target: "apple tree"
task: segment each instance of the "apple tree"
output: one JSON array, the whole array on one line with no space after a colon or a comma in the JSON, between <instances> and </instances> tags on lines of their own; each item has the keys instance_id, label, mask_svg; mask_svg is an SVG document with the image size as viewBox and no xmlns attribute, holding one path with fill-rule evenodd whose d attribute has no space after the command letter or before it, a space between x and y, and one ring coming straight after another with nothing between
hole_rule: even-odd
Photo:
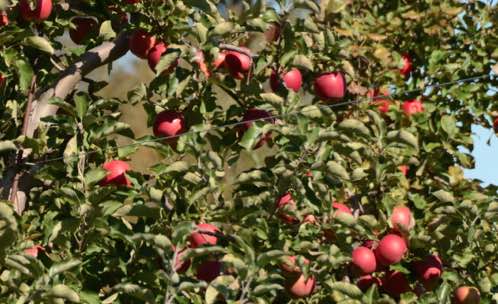
<instances>
[{"instance_id":1,"label":"apple tree","mask_svg":"<svg viewBox=\"0 0 498 304\"><path fill-rule=\"evenodd\" d=\"M498 129L498 104L495 93L498 82L498 10L494 1L392 1L324 1L112 0L4 0L0 2L0 161L2 200L0 204L0 297L2 303L491 303L498 301L498 187L466 178L462 170L473 167L471 125ZM108 84L86 76L103 65L110 74L114 62L129 51L146 62L157 77L129 92L126 99L104 98L98 93ZM123 103L145 108L150 134L139 139L119 116ZM163 159L146 170L137 170L129 160L139 147L153 148ZM117 136L128 138L133 144L118 145ZM67 35L75 43L69 46L60 40Z\"/></svg>"}]
</instances>

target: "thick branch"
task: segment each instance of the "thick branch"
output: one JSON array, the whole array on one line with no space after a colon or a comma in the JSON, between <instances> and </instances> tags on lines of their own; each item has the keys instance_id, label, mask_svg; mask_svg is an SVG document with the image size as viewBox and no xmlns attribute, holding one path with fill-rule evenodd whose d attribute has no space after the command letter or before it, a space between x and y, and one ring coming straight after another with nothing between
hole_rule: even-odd
<instances>
[{"instance_id":1,"label":"thick branch","mask_svg":"<svg viewBox=\"0 0 498 304\"><path fill-rule=\"evenodd\" d=\"M79 61L69 66L66 70L62 72L58 80L50 88L37 92L37 99L33 104L33 111L29 121L26 135L31 138L39 126L41 119L56 113L58 107L47 103L53 97L57 97L64 99L72 92L83 77L97 68L103 65L116 60L126 54L128 50L128 33L122 33L112 42L106 42L90 50L81 57Z\"/></svg>"}]
</instances>

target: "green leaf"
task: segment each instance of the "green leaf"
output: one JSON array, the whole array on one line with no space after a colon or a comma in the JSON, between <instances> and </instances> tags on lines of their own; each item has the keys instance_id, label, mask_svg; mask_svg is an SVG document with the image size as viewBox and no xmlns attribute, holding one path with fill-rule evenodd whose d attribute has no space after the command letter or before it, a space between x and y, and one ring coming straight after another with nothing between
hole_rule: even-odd
<instances>
[{"instance_id":1,"label":"green leaf","mask_svg":"<svg viewBox=\"0 0 498 304\"><path fill-rule=\"evenodd\" d=\"M327 281L326 284L332 289L340 292L352 298L359 299L361 298L363 294L361 290L355 285L349 283L343 282L335 282Z\"/></svg>"},{"instance_id":2,"label":"green leaf","mask_svg":"<svg viewBox=\"0 0 498 304\"><path fill-rule=\"evenodd\" d=\"M75 259L74 260L70 260L65 262L56 264L50 267L49 272L49 276L52 277L60 273L66 272L67 271L71 269L80 265L82 261Z\"/></svg>"},{"instance_id":3,"label":"green leaf","mask_svg":"<svg viewBox=\"0 0 498 304\"><path fill-rule=\"evenodd\" d=\"M32 37L27 37L24 41L24 45L32 47L38 49L51 55L54 54L55 50L54 49L48 40L42 37L38 36L30 36Z\"/></svg>"},{"instance_id":4,"label":"green leaf","mask_svg":"<svg viewBox=\"0 0 498 304\"><path fill-rule=\"evenodd\" d=\"M74 97L75 106L76 112L80 121L82 121L86 114L88 110L90 97L85 93L83 92L78 92Z\"/></svg>"},{"instance_id":5,"label":"green leaf","mask_svg":"<svg viewBox=\"0 0 498 304\"><path fill-rule=\"evenodd\" d=\"M17 150L17 148L14 142L9 140L5 140L7 141L0 141L0 152L2 152L12 150Z\"/></svg>"},{"instance_id":6,"label":"green leaf","mask_svg":"<svg viewBox=\"0 0 498 304\"><path fill-rule=\"evenodd\" d=\"M329 161L327 164L328 172L337 177L341 179L348 180L349 180L349 175L345 168L337 162L333 161Z\"/></svg>"},{"instance_id":7,"label":"green leaf","mask_svg":"<svg viewBox=\"0 0 498 304\"><path fill-rule=\"evenodd\" d=\"M162 75L163 71L168 70L171 66L173 64L177 61L181 54L181 50L179 49L168 49L167 53L161 57L160 61L158 63L155 68L156 70L156 76Z\"/></svg>"},{"instance_id":8,"label":"green leaf","mask_svg":"<svg viewBox=\"0 0 498 304\"><path fill-rule=\"evenodd\" d=\"M453 195L453 194L444 190L439 190L432 193L435 196L441 201L447 203L456 201Z\"/></svg>"},{"instance_id":9,"label":"green leaf","mask_svg":"<svg viewBox=\"0 0 498 304\"><path fill-rule=\"evenodd\" d=\"M105 20L107 21L102 22L99 31L99 37L100 37L104 40L110 40L115 38L116 36L116 34L112 27L111 22L110 20Z\"/></svg>"},{"instance_id":10,"label":"green leaf","mask_svg":"<svg viewBox=\"0 0 498 304\"><path fill-rule=\"evenodd\" d=\"M32 68L30 64L26 60L22 59L17 59L15 63L16 70L19 76L19 82L20 88L22 92L26 92L30 89L31 85L32 78L34 73Z\"/></svg>"},{"instance_id":11,"label":"green leaf","mask_svg":"<svg viewBox=\"0 0 498 304\"><path fill-rule=\"evenodd\" d=\"M261 98L265 101L275 105L283 104L284 100L284 99L276 94L272 93L264 93L260 94Z\"/></svg>"},{"instance_id":12,"label":"green leaf","mask_svg":"<svg viewBox=\"0 0 498 304\"><path fill-rule=\"evenodd\" d=\"M441 126L445 132L449 135L450 138L454 138L454 136L458 134L458 128L456 124L456 119L452 116L446 115L442 117L441 122Z\"/></svg>"},{"instance_id":13,"label":"green leaf","mask_svg":"<svg viewBox=\"0 0 498 304\"><path fill-rule=\"evenodd\" d=\"M283 290L283 288L281 285L277 284L267 283L269 284L261 284L255 287L253 291L251 292L256 296L261 296L265 294L270 293L273 291L278 290Z\"/></svg>"},{"instance_id":14,"label":"green leaf","mask_svg":"<svg viewBox=\"0 0 498 304\"><path fill-rule=\"evenodd\" d=\"M78 294L73 290L67 286L62 284L58 284L54 286L53 286L49 293L52 296L64 299L74 303L78 303L80 302L80 298Z\"/></svg>"},{"instance_id":15,"label":"green leaf","mask_svg":"<svg viewBox=\"0 0 498 304\"><path fill-rule=\"evenodd\" d=\"M239 145L243 147L247 150L251 150L254 145L259 141L259 137L262 132L262 128L255 123L253 123L250 128L246 131L245 131L243 136L239 143Z\"/></svg>"},{"instance_id":16,"label":"green leaf","mask_svg":"<svg viewBox=\"0 0 498 304\"><path fill-rule=\"evenodd\" d=\"M338 128L347 131L354 133L360 134L364 136L368 137L370 136L370 132L368 128L364 125L364 123L358 120L354 119L344 119L338 126Z\"/></svg>"},{"instance_id":17,"label":"green leaf","mask_svg":"<svg viewBox=\"0 0 498 304\"><path fill-rule=\"evenodd\" d=\"M73 162L75 160L77 160L78 150L77 135L74 135L68 142L65 149L63 154L64 158L64 163L69 164Z\"/></svg>"},{"instance_id":18,"label":"green leaf","mask_svg":"<svg viewBox=\"0 0 498 304\"><path fill-rule=\"evenodd\" d=\"M88 185L92 185L98 182L104 178L107 174L107 172L105 169L101 168L95 168L86 172L85 177L85 183Z\"/></svg>"},{"instance_id":19,"label":"green leaf","mask_svg":"<svg viewBox=\"0 0 498 304\"><path fill-rule=\"evenodd\" d=\"M234 24L231 22L225 22L218 24L212 29L213 34L218 35L224 35L233 31L234 27Z\"/></svg>"}]
</instances>

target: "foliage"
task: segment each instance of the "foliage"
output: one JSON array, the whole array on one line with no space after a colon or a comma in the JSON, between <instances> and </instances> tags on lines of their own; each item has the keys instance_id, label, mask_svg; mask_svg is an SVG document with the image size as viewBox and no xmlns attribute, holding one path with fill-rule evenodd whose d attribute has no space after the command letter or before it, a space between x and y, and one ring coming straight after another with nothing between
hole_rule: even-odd
<instances>
[{"instance_id":1,"label":"foliage","mask_svg":"<svg viewBox=\"0 0 498 304\"><path fill-rule=\"evenodd\" d=\"M27 207L22 215L14 215L11 201L0 202L0 297L4 303L216 303L304 303L299 299L292 299L286 291L286 276L280 266L285 255L307 257L296 261L306 276L315 276L317 284L307 303L394 303L394 299L374 286L364 293L354 285L357 278L350 269L351 251L366 240L377 240L391 230L389 218L394 206L405 203L411 209L417 224L409 233L409 252L402 262L389 267L407 274L413 291L401 295L404 303L449 303L452 291L461 284L478 286L484 304L498 300L498 251L496 247L498 209L497 186L481 187L478 182L464 178L462 168L473 168L471 124L490 126L490 113L498 110L496 97L488 92L496 82L494 77L436 87L426 85L450 82L471 76L489 75L498 58L498 10L484 1L315 1L307 0L275 2L190 0L96 1L56 1L50 18L42 22L25 22L19 15L16 0L7 3L8 25L0 26L0 72L6 79L0 82L0 161L4 182L17 152L22 149L27 156L20 168L32 178ZM97 92L106 84L85 79L88 89L71 93L65 100L54 98L50 102L60 108L56 115L45 118L33 139L22 135L23 119L34 73L37 88L47 88L59 78L55 63L65 68L88 50L125 32L143 28L170 46L157 66L157 76L149 86L140 86L125 100L101 99ZM151 127L156 114L166 109L184 112L189 131L172 144L153 137L135 138L128 125L119 121L119 104L143 102ZM112 159L126 160L141 144L158 150L165 158L145 175L131 169L126 175L132 186L99 186L106 173L101 164ZM251 69L242 80L234 78L222 67L215 69L211 64L223 50L221 44L250 47L255 55ZM325 103L314 96L313 78L326 71L344 71L348 87L344 101L358 100L349 104ZM442 279L434 291L423 293L410 264L434 252L440 256L444 266ZM217 245L186 249L184 258L193 260L188 271L180 274L175 267L179 249L187 248L196 223L212 223L220 228ZM74 15L94 16L99 22L100 31L77 47L65 47L56 39L73 26L70 21ZM303 74L303 87L297 93L284 88L272 93L266 83L273 69L281 70L297 66ZM241 137L239 127L215 127L239 122L247 109L258 107L276 116L276 122L257 121ZM209 283L196 279L196 266L208 259L222 261L222 274ZM389 112L383 113L367 97L368 89L391 88ZM423 102L423 112L410 115L403 113L401 102L418 98ZM244 171L231 174L244 154L259 160L256 165ZM276 211L276 200L289 191L297 205ZM405 78L399 72L405 52L413 59L413 71ZM353 215L334 213L332 201L344 202L354 210ZM118 147L114 133L133 138L135 145ZM199 69L198 51L202 49L211 77ZM297 219L298 224L282 221L281 212ZM281 31L276 40L268 39L270 29ZM315 215L316 224L303 221L308 215ZM179 66L162 74L179 57ZM120 11L128 13L129 22L124 22ZM399 169L403 164L410 167L405 175ZM262 136L269 140L258 148Z\"/></svg>"}]
</instances>

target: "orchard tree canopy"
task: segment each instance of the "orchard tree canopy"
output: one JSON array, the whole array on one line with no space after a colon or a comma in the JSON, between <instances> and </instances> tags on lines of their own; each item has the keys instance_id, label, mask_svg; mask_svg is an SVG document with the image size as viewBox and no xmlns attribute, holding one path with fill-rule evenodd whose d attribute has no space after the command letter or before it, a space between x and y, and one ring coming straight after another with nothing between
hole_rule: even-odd
<instances>
[{"instance_id":1,"label":"orchard tree canopy","mask_svg":"<svg viewBox=\"0 0 498 304\"><path fill-rule=\"evenodd\" d=\"M498 300L498 186L464 178L463 168L473 168L471 125L498 129L498 104L495 93L498 85L498 9L493 1L313 0L274 1L164 0L0 0L0 238L0 297L2 303L318 303L493 303ZM101 97L107 82L93 80L86 75L104 65L110 74L114 62L129 51L146 61L156 76L151 83L138 85L125 100ZM146 109L150 134L139 139L119 117L123 103ZM135 169L129 160L139 147L148 147L160 153L163 160L144 171ZM132 144L118 146L117 137L128 137ZM75 43L69 46L60 40L67 36Z\"/></svg>"}]
</instances>

